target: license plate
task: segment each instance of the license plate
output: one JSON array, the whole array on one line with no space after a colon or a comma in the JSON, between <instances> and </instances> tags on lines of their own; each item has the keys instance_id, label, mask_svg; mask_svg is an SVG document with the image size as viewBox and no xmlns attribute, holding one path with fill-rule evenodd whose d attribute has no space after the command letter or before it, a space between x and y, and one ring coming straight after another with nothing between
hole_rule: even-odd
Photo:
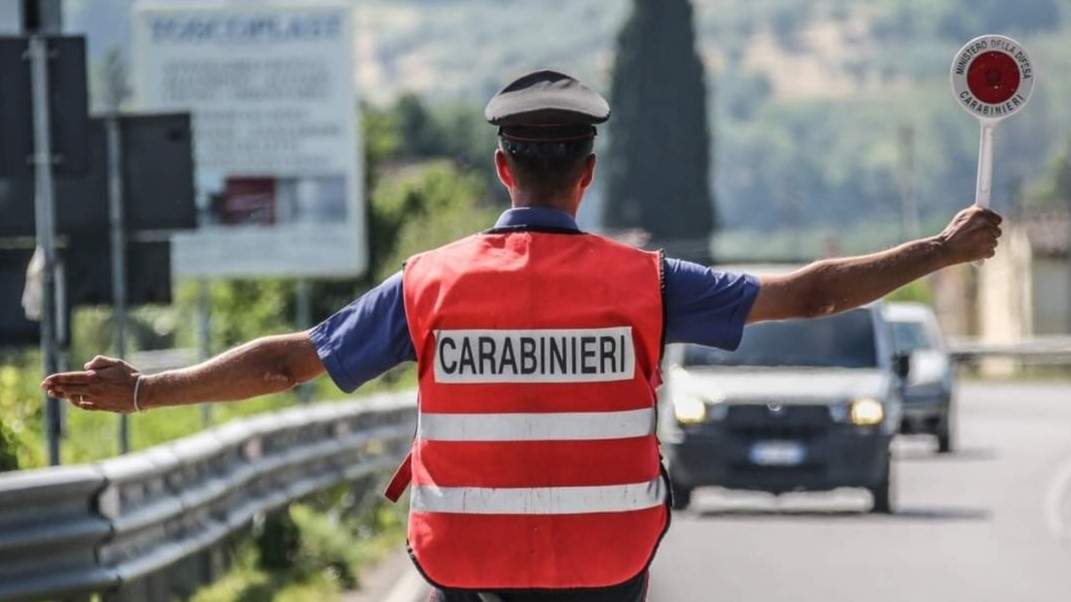
<instances>
[{"instance_id":1,"label":"license plate","mask_svg":"<svg viewBox=\"0 0 1071 602\"><path fill-rule=\"evenodd\" d=\"M762 441L752 445L749 455L750 461L754 464L764 466L794 466L802 463L805 456L805 448L802 444L792 441Z\"/></svg>"}]
</instances>

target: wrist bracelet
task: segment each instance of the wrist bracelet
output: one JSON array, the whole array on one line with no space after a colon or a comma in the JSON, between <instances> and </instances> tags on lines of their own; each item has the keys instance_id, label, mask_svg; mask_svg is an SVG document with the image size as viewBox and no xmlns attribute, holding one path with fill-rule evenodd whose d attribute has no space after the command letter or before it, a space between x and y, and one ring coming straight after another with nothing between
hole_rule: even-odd
<instances>
[{"instance_id":1,"label":"wrist bracelet","mask_svg":"<svg viewBox=\"0 0 1071 602\"><path fill-rule=\"evenodd\" d=\"M141 409L138 402L140 387L142 382L143 376L139 374L135 383L134 391L133 396L133 407L136 413L141 413Z\"/></svg>"}]
</instances>

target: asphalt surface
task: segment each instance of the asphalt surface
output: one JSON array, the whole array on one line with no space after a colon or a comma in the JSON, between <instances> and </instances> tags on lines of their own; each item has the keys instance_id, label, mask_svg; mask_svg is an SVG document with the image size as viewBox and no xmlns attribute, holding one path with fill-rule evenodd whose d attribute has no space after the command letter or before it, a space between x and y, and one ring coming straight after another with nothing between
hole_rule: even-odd
<instances>
[{"instance_id":1,"label":"asphalt surface","mask_svg":"<svg viewBox=\"0 0 1071 602\"><path fill-rule=\"evenodd\" d=\"M869 515L867 493L848 490L822 494L793 494L776 498L762 494L699 490L691 509L677 515L654 564L649 602L790 601L1062 601L1071 600L1071 384L978 383L959 388L958 452L943 457L934 453L935 444L927 437L902 438L895 443L896 513L892 516Z\"/></svg>"}]
</instances>

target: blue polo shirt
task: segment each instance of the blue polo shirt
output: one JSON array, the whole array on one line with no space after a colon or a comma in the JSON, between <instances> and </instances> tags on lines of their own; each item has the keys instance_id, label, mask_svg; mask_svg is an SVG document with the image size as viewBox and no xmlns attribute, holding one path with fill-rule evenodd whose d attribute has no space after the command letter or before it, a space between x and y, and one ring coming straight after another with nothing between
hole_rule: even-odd
<instances>
[{"instance_id":1,"label":"blue polo shirt","mask_svg":"<svg viewBox=\"0 0 1071 602\"><path fill-rule=\"evenodd\" d=\"M311 330L311 339L329 375L340 389L350 392L400 363L416 359L408 328L403 302L402 275L399 271ZM692 343L734 350L739 344L746 319L759 290L758 280L750 275L716 271L696 263L666 257L664 269L665 334L667 343ZM575 220L564 212L547 208L517 208L504 211L494 227L533 227L578 230Z\"/></svg>"}]
</instances>

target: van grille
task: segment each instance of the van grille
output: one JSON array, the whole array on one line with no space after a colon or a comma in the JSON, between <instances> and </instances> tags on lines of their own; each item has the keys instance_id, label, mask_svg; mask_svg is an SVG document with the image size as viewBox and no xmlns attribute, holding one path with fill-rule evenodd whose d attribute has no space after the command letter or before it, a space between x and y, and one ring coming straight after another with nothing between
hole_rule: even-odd
<instances>
[{"instance_id":1,"label":"van grille","mask_svg":"<svg viewBox=\"0 0 1071 602\"><path fill-rule=\"evenodd\" d=\"M725 422L728 430L734 433L749 437L767 439L800 439L821 436L834 424L827 405L790 405L772 406L764 404L740 404L729 406Z\"/></svg>"}]
</instances>

